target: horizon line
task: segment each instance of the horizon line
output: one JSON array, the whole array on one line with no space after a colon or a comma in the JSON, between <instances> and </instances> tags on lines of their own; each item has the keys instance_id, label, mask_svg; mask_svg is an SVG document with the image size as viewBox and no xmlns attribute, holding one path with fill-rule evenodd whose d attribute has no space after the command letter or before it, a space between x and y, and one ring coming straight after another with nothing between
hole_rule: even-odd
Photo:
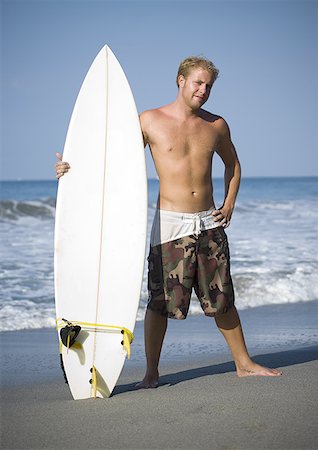
<instances>
[{"instance_id":1,"label":"horizon line","mask_svg":"<svg viewBox=\"0 0 318 450\"><path fill-rule=\"evenodd\" d=\"M318 174L314 175L260 175L242 176L241 179L262 178L318 178ZM0 179L0 182L37 182L56 181L58 184L58 180L54 178L21 178L17 177L19 178L5 179ZM158 177L147 177L147 180L151 181L151 180L160 182ZM212 179L224 180L224 177L220 176L216 176Z\"/></svg>"}]
</instances>

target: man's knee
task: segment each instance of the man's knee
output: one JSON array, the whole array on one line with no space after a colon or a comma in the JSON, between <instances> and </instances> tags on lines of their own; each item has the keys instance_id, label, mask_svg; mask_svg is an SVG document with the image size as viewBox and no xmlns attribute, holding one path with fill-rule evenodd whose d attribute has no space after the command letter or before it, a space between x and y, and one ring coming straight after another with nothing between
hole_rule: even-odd
<instances>
[{"instance_id":1,"label":"man's knee","mask_svg":"<svg viewBox=\"0 0 318 450\"><path fill-rule=\"evenodd\" d=\"M235 305L232 305L227 311L221 314L216 315L215 318L216 323L219 328L228 329L232 329L240 325L240 320Z\"/></svg>"}]
</instances>

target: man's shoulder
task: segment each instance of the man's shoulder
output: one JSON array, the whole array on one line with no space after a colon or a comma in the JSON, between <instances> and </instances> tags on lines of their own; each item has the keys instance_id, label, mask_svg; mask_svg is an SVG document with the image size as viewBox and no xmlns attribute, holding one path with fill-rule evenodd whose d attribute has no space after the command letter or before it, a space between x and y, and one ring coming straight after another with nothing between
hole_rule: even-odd
<instances>
[{"instance_id":1,"label":"man's shoulder","mask_svg":"<svg viewBox=\"0 0 318 450\"><path fill-rule=\"evenodd\" d=\"M151 128L151 126L154 122L158 127L158 124L163 123L167 120L168 115L166 106L165 106L157 108L146 110L140 114L140 120L143 131L144 130Z\"/></svg>"},{"instance_id":2,"label":"man's shoulder","mask_svg":"<svg viewBox=\"0 0 318 450\"><path fill-rule=\"evenodd\" d=\"M208 111L201 108L200 112L201 118L209 122L217 125L218 126L222 126L222 124L226 123L223 117L214 113Z\"/></svg>"},{"instance_id":3,"label":"man's shoulder","mask_svg":"<svg viewBox=\"0 0 318 450\"><path fill-rule=\"evenodd\" d=\"M140 115L140 118L143 119L147 120L148 119L152 119L156 116L164 114L167 107L165 106L161 106L163 107L160 107L143 111Z\"/></svg>"},{"instance_id":4,"label":"man's shoulder","mask_svg":"<svg viewBox=\"0 0 318 450\"><path fill-rule=\"evenodd\" d=\"M214 129L218 130L221 134L228 133L229 131L229 127L225 119L221 116L211 112L201 109L201 118L206 121L212 124L214 128Z\"/></svg>"}]
</instances>

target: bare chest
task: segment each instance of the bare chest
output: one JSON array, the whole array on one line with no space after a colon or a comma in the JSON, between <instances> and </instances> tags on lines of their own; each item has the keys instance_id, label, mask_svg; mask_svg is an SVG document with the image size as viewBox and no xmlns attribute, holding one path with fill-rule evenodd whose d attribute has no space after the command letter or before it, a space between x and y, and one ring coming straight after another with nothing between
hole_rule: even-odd
<instances>
[{"instance_id":1,"label":"bare chest","mask_svg":"<svg viewBox=\"0 0 318 450\"><path fill-rule=\"evenodd\" d=\"M196 122L192 124L187 123L181 124L173 122L165 121L165 123L156 128L150 137L150 144L152 151L159 155L163 156L164 154L173 158L177 158L189 156L205 156L210 157L216 147L218 139L218 136L214 128L211 124L203 123L203 124Z\"/></svg>"}]
</instances>

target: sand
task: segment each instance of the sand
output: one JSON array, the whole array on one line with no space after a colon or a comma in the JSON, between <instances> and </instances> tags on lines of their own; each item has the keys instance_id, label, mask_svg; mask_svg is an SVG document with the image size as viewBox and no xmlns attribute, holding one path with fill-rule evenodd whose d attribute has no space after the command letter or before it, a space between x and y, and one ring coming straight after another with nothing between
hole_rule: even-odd
<instances>
[{"instance_id":1,"label":"sand","mask_svg":"<svg viewBox=\"0 0 318 450\"><path fill-rule=\"evenodd\" d=\"M145 365L143 350L143 323L137 323L131 361L126 362L123 372L111 398L74 401L60 371L57 339L55 330L38 330L1 333L2 362L1 385L1 449L246 449L317 449L318 436L317 417L318 332L317 325L318 301L256 308L240 312L249 351L256 362L272 367L280 367L284 372L282 377L274 378L253 377L238 378L229 352L213 321L203 316L193 316L184 321L170 321L160 364L160 386L152 390L135 390L135 384L143 377Z\"/></svg>"}]
</instances>

